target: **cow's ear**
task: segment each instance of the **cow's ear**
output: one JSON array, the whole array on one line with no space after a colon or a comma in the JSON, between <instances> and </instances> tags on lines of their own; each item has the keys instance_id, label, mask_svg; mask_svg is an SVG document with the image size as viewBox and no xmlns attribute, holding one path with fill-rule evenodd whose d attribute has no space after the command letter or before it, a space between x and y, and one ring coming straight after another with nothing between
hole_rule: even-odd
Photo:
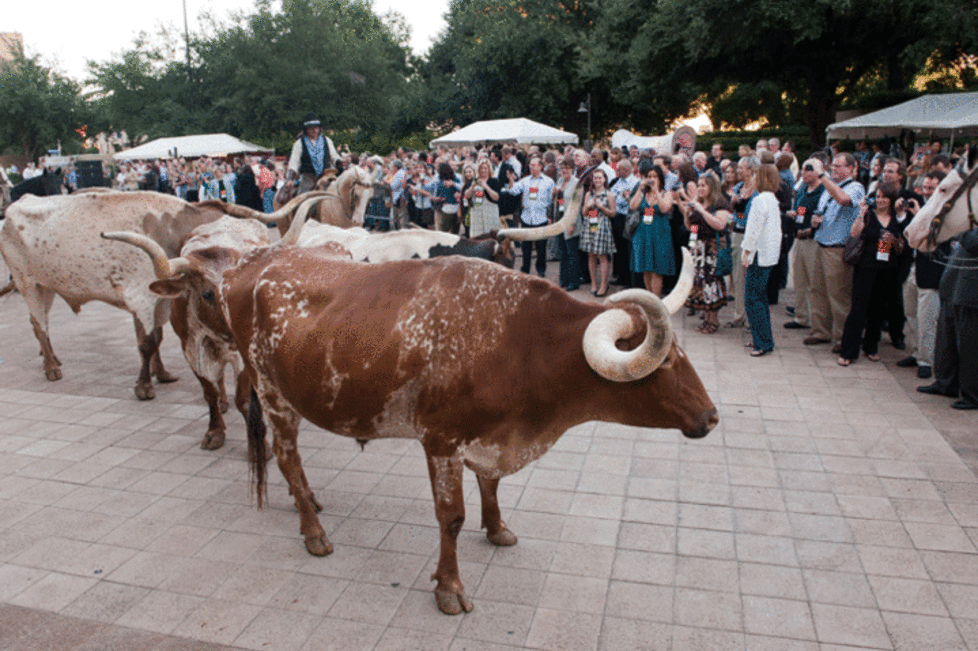
<instances>
[{"instance_id":1,"label":"cow's ear","mask_svg":"<svg viewBox=\"0 0 978 651\"><path fill-rule=\"evenodd\" d=\"M153 293L165 298L175 298L186 292L186 283L181 279L174 280L158 280L151 283L149 288Z\"/></svg>"}]
</instances>

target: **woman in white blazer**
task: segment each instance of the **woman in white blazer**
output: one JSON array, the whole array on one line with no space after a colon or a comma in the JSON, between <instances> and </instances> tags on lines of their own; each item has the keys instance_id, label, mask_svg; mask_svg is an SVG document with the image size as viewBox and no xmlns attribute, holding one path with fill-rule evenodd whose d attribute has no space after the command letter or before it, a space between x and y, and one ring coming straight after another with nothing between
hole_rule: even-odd
<instances>
[{"instance_id":1,"label":"woman in white blazer","mask_svg":"<svg viewBox=\"0 0 978 651\"><path fill-rule=\"evenodd\" d=\"M745 313L749 321L752 335L751 356L760 357L772 351L774 346L767 292L768 279L773 268L778 264L781 244L781 215L778 201L774 193L780 186L780 176L775 165L765 164L758 168L757 190L760 194L754 198L748 216L743 241L741 247L743 252L742 263L745 269Z\"/></svg>"}]
</instances>

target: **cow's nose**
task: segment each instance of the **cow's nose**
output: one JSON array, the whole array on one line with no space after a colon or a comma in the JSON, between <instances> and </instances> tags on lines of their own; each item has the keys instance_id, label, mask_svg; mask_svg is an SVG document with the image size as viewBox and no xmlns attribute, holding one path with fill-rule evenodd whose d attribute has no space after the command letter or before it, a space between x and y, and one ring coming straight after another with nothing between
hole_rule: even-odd
<instances>
[{"instance_id":1,"label":"cow's nose","mask_svg":"<svg viewBox=\"0 0 978 651\"><path fill-rule=\"evenodd\" d=\"M701 419L701 425L697 428L691 431L682 432L687 438L696 439L706 436L719 422L718 410L714 407L704 413Z\"/></svg>"}]
</instances>

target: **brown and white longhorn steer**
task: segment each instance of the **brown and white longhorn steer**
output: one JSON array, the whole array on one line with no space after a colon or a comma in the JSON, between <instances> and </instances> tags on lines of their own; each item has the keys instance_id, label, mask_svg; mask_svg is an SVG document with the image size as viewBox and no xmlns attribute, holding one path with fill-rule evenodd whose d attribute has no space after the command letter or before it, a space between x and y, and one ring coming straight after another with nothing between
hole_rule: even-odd
<instances>
[{"instance_id":1,"label":"brown and white longhorn steer","mask_svg":"<svg viewBox=\"0 0 978 651\"><path fill-rule=\"evenodd\" d=\"M477 474L482 500L482 523L492 544L515 545L516 537L502 521L496 491L501 477L519 470L545 453L569 427L595 420L643 427L676 428L692 439L706 435L718 422L717 410L670 329L669 312L680 307L690 286L690 258L686 251L680 294L662 300L643 290L622 291L603 305L580 302L550 283L482 260L451 258L371 264L353 262L344 248L332 243L317 249L276 246L244 252L221 248L198 250L181 259L157 262L165 279L152 284L154 291L171 296L188 291L208 293L224 315L274 433L273 449L296 502L308 552L325 556L333 550L315 513L320 507L307 483L296 444L302 417L329 431L361 440L389 437L418 438L426 454L442 541L434 591L439 608L449 615L472 609L457 569L456 540L464 519L462 472L466 465ZM248 431L260 504L266 487L261 418L250 418Z\"/></svg>"}]
</instances>

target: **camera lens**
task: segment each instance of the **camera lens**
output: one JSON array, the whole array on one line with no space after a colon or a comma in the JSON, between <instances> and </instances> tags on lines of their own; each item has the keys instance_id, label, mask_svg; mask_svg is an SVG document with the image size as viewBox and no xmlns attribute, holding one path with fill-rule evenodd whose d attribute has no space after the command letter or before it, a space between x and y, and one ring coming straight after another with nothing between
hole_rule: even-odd
<instances>
[{"instance_id":1,"label":"camera lens","mask_svg":"<svg viewBox=\"0 0 978 651\"><path fill-rule=\"evenodd\" d=\"M814 168L812 164L805 164L803 169L805 170L803 171L814 171Z\"/></svg>"}]
</instances>

